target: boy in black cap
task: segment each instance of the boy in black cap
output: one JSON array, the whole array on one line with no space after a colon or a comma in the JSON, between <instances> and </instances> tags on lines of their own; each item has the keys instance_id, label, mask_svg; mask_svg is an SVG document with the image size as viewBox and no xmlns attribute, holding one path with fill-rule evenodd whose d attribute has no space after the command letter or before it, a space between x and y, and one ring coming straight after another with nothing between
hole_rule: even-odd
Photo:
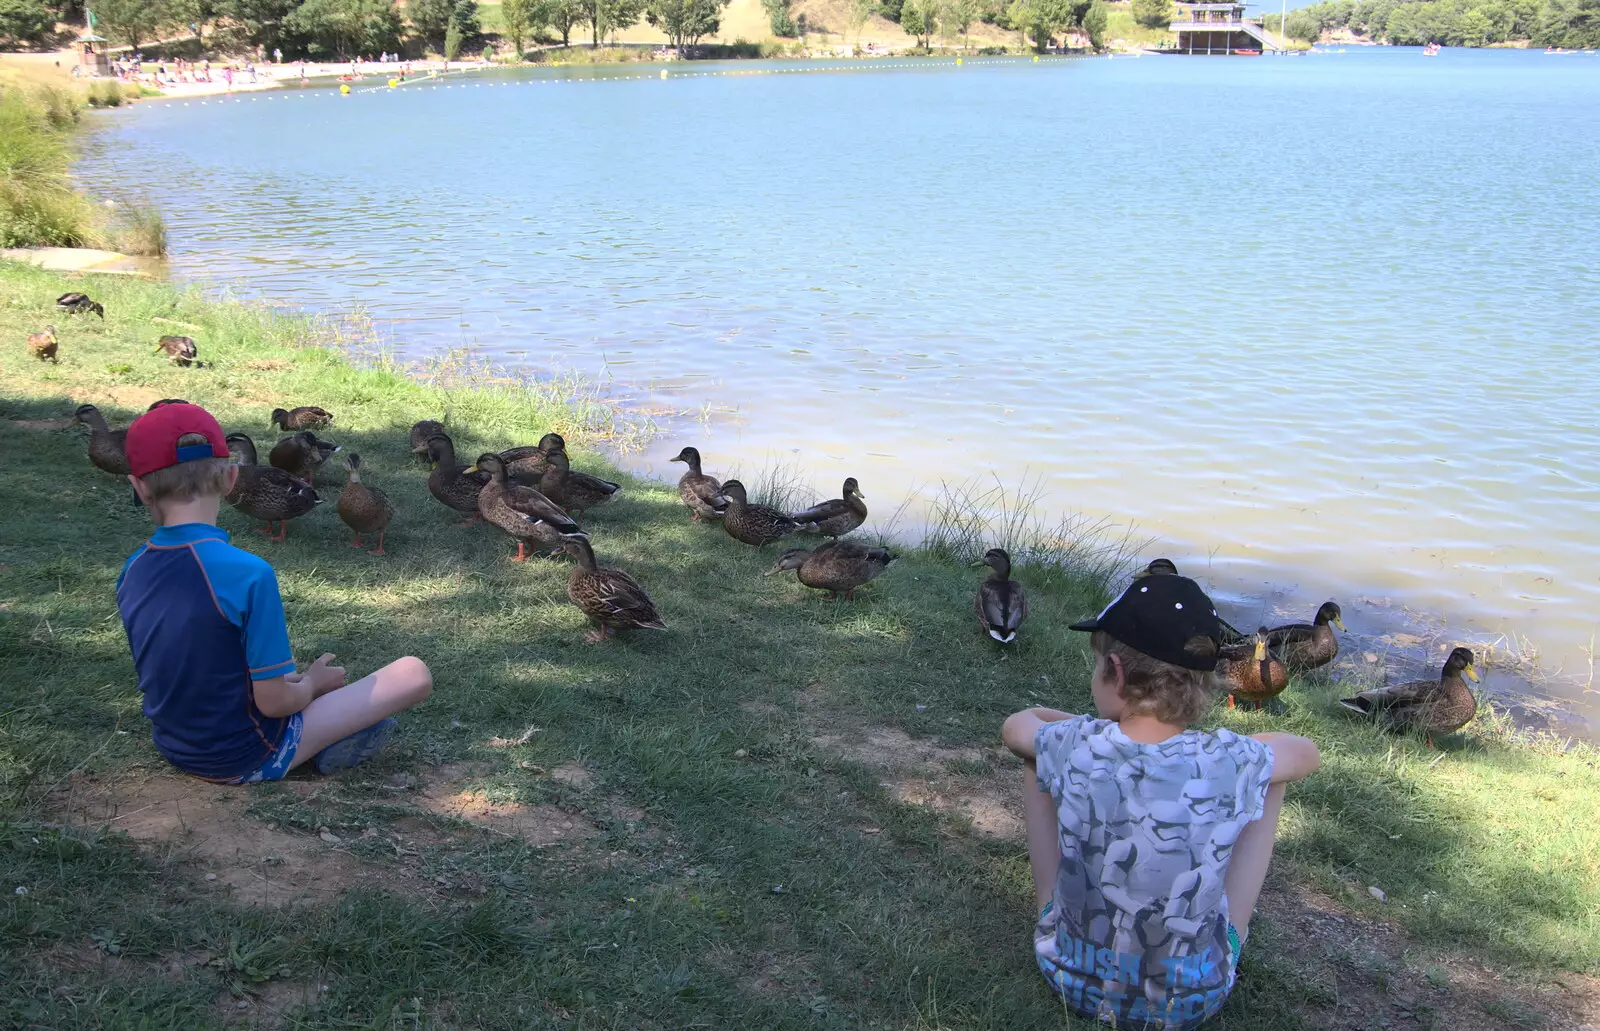
<instances>
[{"instance_id":1,"label":"boy in black cap","mask_svg":"<svg viewBox=\"0 0 1600 1031\"><path fill-rule=\"evenodd\" d=\"M1178 575L1140 577L1096 618L1071 626L1090 633L1095 662L1090 689L1100 719L1039 708L1016 713L1003 725L1004 744L1027 762L1025 794L1029 848L1041 917L1035 931L1036 961L1052 986L1076 1013L1127 1029L1158 1028L1187 1031L1217 1013L1233 986L1239 951L1269 865L1285 785L1315 772L1321 760L1312 741L1289 734L1241 735L1190 729L1217 696L1214 673L1220 646L1220 623L1212 602L1194 581Z\"/></svg>"}]
</instances>

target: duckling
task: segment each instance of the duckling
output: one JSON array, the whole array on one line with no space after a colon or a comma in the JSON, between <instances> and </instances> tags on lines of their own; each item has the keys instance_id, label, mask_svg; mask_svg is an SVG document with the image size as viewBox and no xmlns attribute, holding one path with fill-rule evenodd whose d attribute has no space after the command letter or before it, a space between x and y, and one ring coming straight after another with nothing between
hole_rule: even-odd
<instances>
[{"instance_id":1,"label":"duckling","mask_svg":"<svg viewBox=\"0 0 1600 1031\"><path fill-rule=\"evenodd\" d=\"M80 292L69 292L58 297L56 304L57 308L70 314L83 314L91 312L98 314L103 321L105 316L103 305L91 300L87 294Z\"/></svg>"},{"instance_id":2,"label":"duckling","mask_svg":"<svg viewBox=\"0 0 1600 1031\"><path fill-rule=\"evenodd\" d=\"M48 325L43 332L30 334L27 339L28 346L31 354L40 361L49 360L55 364L60 364L57 356L58 342L56 336L56 329L54 325Z\"/></svg>"},{"instance_id":3,"label":"duckling","mask_svg":"<svg viewBox=\"0 0 1600 1031\"><path fill-rule=\"evenodd\" d=\"M170 362L181 367L199 366L203 364L197 361L197 343L190 337L169 335L160 337L155 349L155 353L166 352Z\"/></svg>"},{"instance_id":4,"label":"duckling","mask_svg":"<svg viewBox=\"0 0 1600 1031\"><path fill-rule=\"evenodd\" d=\"M841 592L845 600L853 600L853 590L881 575L896 557L887 548L866 546L854 542L834 540L824 543L813 551L797 548L786 551L766 576L792 569L796 571L798 580L805 586L828 591L828 599L836 599Z\"/></svg>"},{"instance_id":5,"label":"duckling","mask_svg":"<svg viewBox=\"0 0 1600 1031\"><path fill-rule=\"evenodd\" d=\"M1269 648L1269 629L1263 626L1259 628L1252 641L1225 646L1220 650L1217 671L1232 686L1227 701L1231 709L1237 701L1254 703L1257 708L1283 691L1287 686L1289 677L1287 667Z\"/></svg>"},{"instance_id":6,"label":"duckling","mask_svg":"<svg viewBox=\"0 0 1600 1031\"><path fill-rule=\"evenodd\" d=\"M234 489L224 496L225 501L246 516L266 521L267 527L256 531L268 535L270 540L281 541L286 537L287 520L308 513L322 500L310 483L279 467L257 464L257 452L253 441L248 435L237 433L226 436L226 442L239 470ZM274 536L272 528L274 521L280 525Z\"/></svg>"},{"instance_id":7,"label":"duckling","mask_svg":"<svg viewBox=\"0 0 1600 1031\"><path fill-rule=\"evenodd\" d=\"M287 431L310 430L324 427L333 423L334 417L332 413L318 406L301 406L288 410L276 407L271 413L270 426Z\"/></svg>"},{"instance_id":8,"label":"duckling","mask_svg":"<svg viewBox=\"0 0 1600 1031\"><path fill-rule=\"evenodd\" d=\"M1221 632L1221 641L1224 646L1248 643L1253 640L1253 635L1246 635L1218 615L1218 620ZM1135 579L1153 575L1179 575L1174 562L1165 558L1156 558L1149 563L1145 569L1135 574Z\"/></svg>"},{"instance_id":9,"label":"duckling","mask_svg":"<svg viewBox=\"0 0 1600 1031\"><path fill-rule=\"evenodd\" d=\"M980 625L992 639L1002 644L1012 643L1028 614L1028 602L1022 585L1011 579L1011 561L1008 553L999 547L987 551L978 565L990 567L991 573L981 584L975 599L975 605Z\"/></svg>"},{"instance_id":10,"label":"duckling","mask_svg":"<svg viewBox=\"0 0 1600 1031\"><path fill-rule=\"evenodd\" d=\"M728 506L728 500L722 493L721 484L713 477L702 472L700 452L694 447L684 447L677 456L668 461L685 463L689 468L678 480L679 497L691 512L691 521L721 519Z\"/></svg>"},{"instance_id":11,"label":"duckling","mask_svg":"<svg viewBox=\"0 0 1600 1031\"><path fill-rule=\"evenodd\" d=\"M631 575L620 569L598 566L588 534L575 533L562 542L562 548L578 562L568 577L568 597L588 616L600 624L600 631L587 633L586 638L593 644L623 629L643 629L666 630L666 625L646 591Z\"/></svg>"},{"instance_id":12,"label":"duckling","mask_svg":"<svg viewBox=\"0 0 1600 1031\"><path fill-rule=\"evenodd\" d=\"M83 404L75 410L74 421L88 426L91 432L88 445L88 455L91 463L103 471L114 475L125 476L131 473L125 450L127 429L111 431L97 407L91 404Z\"/></svg>"},{"instance_id":13,"label":"duckling","mask_svg":"<svg viewBox=\"0 0 1600 1031\"><path fill-rule=\"evenodd\" d=\"M511 561L522 562L527 558L527 543L532 540L559 549L571 534L581 533L581 528L553 502L535 489L510 482L506 462L496 453L486 453L480 456L476 464L464 471L469 474L482 470L492 478L480 491L478 497L479 512L485 520L499 527L518 541L518 553Z\"/></svg>"},{"instance_id":14,"label":"duckling","mask_svg":"<svg viewBox=\"0 0 1600 1031\"><path fill-rule=\"evenodd\" d=\"M269 454L269 464L289 472L299 478L314 483L314 473L333 454L341 450L340 446L329 441L320 440L308 429L280 439Z\"/></svg>"},{"instance_id":15,"label":"duckling","mask_svg":"<svg viewBox=\"0 0 1600 1031\"><path fill-rule=\"evenodd\" d=\"M801 524L802 530L836 538L846 534L862 525L867 517L867 510L856 479L850 476L843 483L841 498L826 501L790 516L796 523Z\"/></svg>"},{"instance_id":16,"label":"duckling","mask_svg":"<svg viewBox=\"0 0 1600 1031\"><path fill-rule=\"evenodd\" d=\"M356 533L351 547L362 548L361 534L376 532L379 536L378 546L371 554L384 555L384 534L394 512L393 504L384 492L361 482L362 461L358 453L351 452L346 455L345 462L348 472L347 483L339 498L337 509L340 517Z\"/></svg>"},{"instance_id":17,"label":"duckling","mask_svg":"<svg viewBox=\"0 0 1600 1031\"><path fill-rule=\"evenodd\" d=\"M546 468L538 483L538 490L567 511L579 513L612 500L621 489L621 485L586 474L572 471L566 451L552 448L546 455Z\"/></svg>"},{"instance_id":18,"label":"duckling","mask_svg":"<svg viewBox=\"0 0 1600 1031\"><path fill-rule=\"evenodd\" d=\"M467 515L461 525L471 525L479 521L478 500L480 491L492 478L484 469L469 473L457 461L451 439L445 434L435 434L426 444L426 457L436 465L428 480L428 488L434 497L449 508Z\"/></svg>"},{"instance_id":19,"label":"duckling","mask_svg":"<svg viewBox=\"0 0 1600 1031\"><path fill-rule=\"evenodd\" d=\"M415 423L410 430L410 446L412 453L417 455L425 463L429 461L429 441L436 436L447 436L447 429L442 423L432 420L422 420Z\"/></svg>"},{"instance_id":20,"label":"duckling","mask_svg":"<svg viewBox=\"0 0 1600 1031\"><path fill-rule=\"evenodd\" d=\"M728 535L745 543L760 547L793 535L798 531L798 524L786 514L768 506L748 503L745 486L739 480L729 480L722 484L723 495L728 498L729 504L724 514L723 525Z\"/></svg>"},{"instance_id":21,"label":"duckling","mask_svg":"<svg viewBox=\"0 0 1600 1031\"><path fill-rule=\"evenodd\" d=\"M1319 606L1312 624L1288 624L1269 629L1269 645L1283 655L1286 665L1293 671L1304 671L1320 667L1333 661L1339 650L1338 640L1330 624L1344 630L1341 608L1331 600Z\"/></svg>"},{"instance_id":22,"label":"duckling","mask_svg":"<svg viewBox=\"0 0 1600 1031\"><path fill-rule=\"evenodd\" d=\"M1458 646L1449 653L1438 680L1421 680L1366 691L1340 701L1341 706L1376 719L1380 726L1392 731L1423 730L1430 748L1433 734L1448 734L1460 729L1476 716L1477 699L1462 677L1478 682L1473 652Z\"/></svg>"},{"instance_id":23,"label":"duckling","mask_svg":"<svg viewBox=\"0 0 1600 1031\"><path fill-rule=\"evenodd\" d=\"M547 466L547 454L553 450L565 450L564 438L559 434L551 432L543 435L537 446L518 446L500 452L499 456L505 464L510 478L527 486L536 487Z\"/></svg>"}]
</instances>

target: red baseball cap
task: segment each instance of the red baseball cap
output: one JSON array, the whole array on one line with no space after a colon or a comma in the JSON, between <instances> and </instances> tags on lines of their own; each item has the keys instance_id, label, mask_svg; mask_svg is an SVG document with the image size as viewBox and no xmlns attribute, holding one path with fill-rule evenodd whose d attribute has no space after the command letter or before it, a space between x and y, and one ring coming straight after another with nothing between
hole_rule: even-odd
<instances>
[{"instance_id":1,"label":"red baseball cap","mask_svg":"<svg viewBox=\"0 0 1600 1031\"><path fill-rule=\"evenodd\" d=\"M125 448L130 470L134 476L142 476L183 462L215 457L225 459L230 457L222 429L213 416L200 406L186 403L160 405L137 418L127 432ZM177 442L187 434L202 434L209 443L179 447Z\"/></svg>"}]
</instances>

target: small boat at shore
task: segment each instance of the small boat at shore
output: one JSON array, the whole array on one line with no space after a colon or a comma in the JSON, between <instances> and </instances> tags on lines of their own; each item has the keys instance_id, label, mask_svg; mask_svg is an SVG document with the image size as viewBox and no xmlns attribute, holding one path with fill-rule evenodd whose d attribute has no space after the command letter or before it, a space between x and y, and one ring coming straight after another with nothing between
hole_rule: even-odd
<instances>
[{"instance_id":1,"label":"small boat at shore","mask_svg":"<svg viewBox=\"0 0 1600 1031\"><path fill-rule=\"evenodd\" d=\"M1240 56L1261 56L1261 50L1257 49L1235 48L1233 54Z\"/></svg>"}]
</instances>

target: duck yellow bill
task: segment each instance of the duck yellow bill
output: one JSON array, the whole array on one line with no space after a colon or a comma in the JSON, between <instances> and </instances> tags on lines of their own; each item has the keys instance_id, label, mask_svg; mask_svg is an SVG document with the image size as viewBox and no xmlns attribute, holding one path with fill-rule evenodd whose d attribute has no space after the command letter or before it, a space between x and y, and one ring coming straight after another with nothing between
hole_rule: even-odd
<instances>
[{"instance_id":1,"label":"duck yellow bill","mask_svg":"<svg viewBox=\"0 0 1600 1031\"><path fill-rule=\"evenodd\" d=\"M1255 661L1260 662L1266 660L1267 647L1265 643L1261 642L1257 642L1255 649Z\"/></svg>"},{"instance_id":2,"label":"duck yellow bill","mask_svg":"<svg viewBox=\"0 0 1600 1031\"><path fill-rule=\"evenodd\" d=\"M1480 678L1473 665L1468 665L1464 670L1465 675L1473 682L1480 682Z\"/></svg>"},{"instance_id":3,"label":"duck yellow bill","mask_svg":"<svg viewBox=\"0 0 1600 1031\"><path fill-rule=\"evenodd\" d=\"M1346 631L1346 628L1342 621L1342 618L1334 618L1332 621L1335 626L1341 631Z\"/></svg>"},{"instance_id":4,"label":"duck yellow bill","mask_svg":"<svg viewBox=\"0 0 1600 1031\"><path fill-rule=\"evenodd\" d=\"M463 470L463 474L469 474L478 471L478 467L474 464L475 465L470 466Z\"/></svg>"}]
</instances>

